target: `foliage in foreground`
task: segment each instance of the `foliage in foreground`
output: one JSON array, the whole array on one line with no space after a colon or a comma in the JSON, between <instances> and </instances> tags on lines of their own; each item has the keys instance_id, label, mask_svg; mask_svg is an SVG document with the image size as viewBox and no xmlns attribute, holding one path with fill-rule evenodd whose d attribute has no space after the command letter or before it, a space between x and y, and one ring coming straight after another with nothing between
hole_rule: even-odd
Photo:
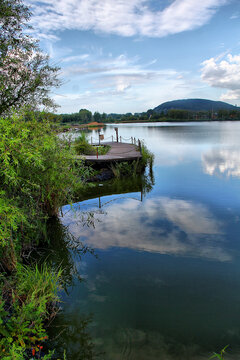
<instances>
[{"instance_id":1,"label":"foliage in foreground","mask_svg":"<svg viewBox=\"0 0 240 360\"><path fill-rule=\"evenodd\" d=\"M23 359L27 359L30 354L34 359L34 355L38 356L42 353L43 357L40 358L47 360L51 358L52 352L44 356L44 343L48 337L44 326L45 321L51 317L53 313L53 308L50 309L49 304L53 305L58 300L57 295L57 289L62 271L54 272L44 264L40 269L37 265L33 268L17 264L16 273L10 278L1 278L0 299L0 356L2 360Z\"/></svg>"},{"instance_id":2,"label":"foliage in foreground","mask_svg":"<svg viewBox=\"0 0 240 360\"><path fill-rule=\"evenodd\" d=\"M4 118L0 118L0 151L2 155L0 161L0 255L3 264L10 270L15 268L18 257L23 257L27 249L44 237L45 232L44 223L49 216L57 215L58 208L66 202L70 203L74 191L82 186L82 181L86 172L82 163L75 164L73 154L70 145L53 134L50 123L42 117L41 122L33 114L29 115L27 121L23 115Z\"/></svg>"}]
</instances>

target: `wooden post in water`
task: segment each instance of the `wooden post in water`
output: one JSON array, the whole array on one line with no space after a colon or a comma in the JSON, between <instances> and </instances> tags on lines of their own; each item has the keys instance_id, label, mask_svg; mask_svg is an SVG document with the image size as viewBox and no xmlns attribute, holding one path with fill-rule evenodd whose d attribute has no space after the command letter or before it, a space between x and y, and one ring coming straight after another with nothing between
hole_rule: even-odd
<instances>
[{"instance_id":1,"label":"wooden post in water","mask_svg":"<svg viewBox=\"0 0 240 360\"><path fill-rule=\"evenodd\" d=\"M92 144L92 135L91 137L91 146Z\"/></svg>"},{"instance_id":2,"label":"wooden post in water","mask_svg":"<svg viewBox=\"0 0 240 360\"><path fill-rule=\"evenodd\" d=\"M97 160L98 158L98 146L97 148Z\"/></svg>"},{"instance_id":3,"label":"wooden post in water","mask_svg":"<svg viewBox=\"0 0 240 360\"><path fill-rule=\"evenodd\" d=\"M131 142L133 145L133 137L131 137Z\"/></svg>"},{"instance_id":4,"label":"wooden post in water","mask_svg":"<svg viewBox=\"0 0 240 360\"><path fill-rule=\"evenodd\" d=\"M113 134L112 136L112 143L113 141Z\"/></svg>"},{"instance_id":5,"label":"wooden post in water","mask_svg":"<svg viewBox=\"0 0 240 360\"><path fill-rule=\"evenodd\" d=\"M120 142L122 142L122 137L120 135Z\"/></svg>"},{"instance_id":6,"label":"wooden post in water","mask_svg":"<svg viewBox=\"0 0 240 360\"><path fill-rule=\"evenodd\" d=\"M141 142L138 138L138 143L140 154L142 154L142 149Z\"/></svg>"},{"instance_id":7,"label":"wooden post in water","mask_svg":"<svg viewBox=\"0 0 240 360\"><path fill-rule=\"evenodd\" d=\"M117 127L115 128L116 134L116 140L118 143L118 128Z\"/></svg>"}]
</instances>

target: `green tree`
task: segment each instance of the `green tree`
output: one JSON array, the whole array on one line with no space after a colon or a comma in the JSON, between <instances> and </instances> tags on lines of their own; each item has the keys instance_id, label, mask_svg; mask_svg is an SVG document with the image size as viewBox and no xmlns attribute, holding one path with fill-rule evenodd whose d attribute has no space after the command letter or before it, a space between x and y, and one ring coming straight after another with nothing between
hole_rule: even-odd
<instances>
[{"instance_id":1,"label":"green tree","mask_svg":"<svg viewBox=\"0 0 240 360\"><path fill-rule=\"evenodd\" d=\"M101 122L101 114L99 112L95 112L93 116L94 121L99 122Z\"/></svg>"},{"instance_id":2,"label":"green tree","mask_svg":"<svg viewBox=\"0 0 240 360\"><path fill-rule=\"evenodd\" d=\"M101 117L101 121L104 122L108 121L107 120L107 114L106 113L102 113Z\"/></svg>"},{"instance_id":3,"label":"green tree","mask_svg":"<svg viewBox=\"0 0 240 360\"><path fill-rule=\"evenodd\" d=\"M54 103L49 96L50 87L61 85L57 77L59 68L49 65L49 56L41 52L37 41L25 33L29 28L28 24L31 14L28 8L22 4L22 0L1 0L0 5L0 114L6 114L9 110L17 109L24 105L31 105L31 107L36 108L40 105L47 107L53 107Z\"/></svg>"},{"instance_id":4,"label":"green tree","mask_svg":"<svg viewBox=\"0 0 240 360\"><path fill-rule=\"evenodd\" d=\"M92 115L91 111L90 111L86 109L82 109L79 111L80 121L82 123L87 123L92 121Z\"/></svg>"}]
</instances>

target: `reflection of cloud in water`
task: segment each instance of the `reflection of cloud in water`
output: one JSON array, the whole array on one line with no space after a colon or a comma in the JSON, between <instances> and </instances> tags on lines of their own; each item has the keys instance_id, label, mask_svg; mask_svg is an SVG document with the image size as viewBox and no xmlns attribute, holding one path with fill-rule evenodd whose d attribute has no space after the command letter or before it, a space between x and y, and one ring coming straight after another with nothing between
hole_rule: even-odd
<instances>
[{"instance_id":1,"label":"reflection of cloud in water","mask_svg":"<svg viewBox=\"0 0 240 360\"><path fill-rule=\"evenodd\" d=\"M94 342L99 352L105 351L106 355L106 360L119 359L157 360L155 359L168 360L184 360L188 359L195 360L204 360L209 359L215 349L211 351L207 350L208 346L205 347L192 342L185 344L170 337L166 338L159 332L126 327L116 329L110 333L105 333L105 337L98 337L94 338ZM228 360L239 359L239 350L235 351L231 350L231 354L226 353L224 359Z\"/></svg>"},{"instance_id":2,"label":"reflection of cloud in water","mask_svg":"<svg viewBox=\"0 0 240 360\"><path fill-rule=\"evenodd\" d=\"M127 199L120 203L113 203L107 207L107 215L102 217L101 222L97 223L96 228L83 228L77 220L73 222L73 214L69 211L63 218L63 223L69 224L69 229L73 235L86 239L86 244L96 249L108 249L112 247L128 248L141 251L156 252L164 254L199 257L214 259L221 261L231 261L231 256L226 250L222 248L223 235L221 229L221 223L217 221L205 206L189 201L175 199L171 199L166 197L160 197L153 199L148 199L143 204L132 199Z\"/></svg>"},{"instance_id":3,"label":"reflection of cloud in water","mask_svg":"<svg viewBox=\"0 0 240 360\"><path fill-rule=\"evenodd\" d=\"M178 165L183 163L187 163L192 162L195 157L197 159L199 155L199 151L198 147L190 145L184 144L184 147L183 145L178 143L172 144L170 144L172 145L167 147L167 152L166 149L167 144L159 144L159 139L157 144L151 144L151 151L153 151L155 155L154 160L154 166L165 166L170 167Z\"/></svg>"},{"instance_id":4,"label":"reflection of cloud in water","mask_svg":"<svg viewBox=\"0 0 240 360\"><path fill-rule=\"evenodd\" d=\"M240 177L240 150L235 148L229 149L213 149L203 155L202 158L204 172L209 175L221 175L219 174L225 175L228 177L232 176L235 177Z\"/></svg>"},{"instance_id":5,"label":"reflection of cloud in water","mask_svg":"<svg viewBox=\"0 0 240 360\"><path fill-rule=\"evenodd\" d=\"M201 347L194 344L184 345L168 338L166 340L159 332L144 331L139 329L129 328L119 328L102 338L95 338L94 341L96 347L99 352L104 351L107 355L105 360L116 359L127 359L150 360L162 359L164 360L187 359L201 360L209 358L209 354L199 355L202 351Z\"/></svg>"}]
</instances>

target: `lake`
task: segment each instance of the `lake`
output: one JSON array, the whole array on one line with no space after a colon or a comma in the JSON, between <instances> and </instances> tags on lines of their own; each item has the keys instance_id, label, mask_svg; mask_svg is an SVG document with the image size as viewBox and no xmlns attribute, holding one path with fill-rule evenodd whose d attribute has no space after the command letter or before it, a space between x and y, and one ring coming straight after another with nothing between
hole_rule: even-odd
<instances>
[{"instance_id":1,"label":"lake","mask_svg":"<svg viewBox=\"0 0 240 360\"><path fill-rule=\"evenodd\" d=\"M235 360L240 358L240 122L207 122L203 123L176 123L118 124L119 132L123 139L133 137L142 139L155 156L152 174L146 174L145 178L119 180L113 184L102 183L90 192L88 199L62 208L62 216L59 222L50 224L54 245L49 257L64 267L64 284L61 293L61 310L52 324L50 334L60 354L65 348L68 360L88 359L115 360L135 359L139 360L208 359L214 351L218 351L229 344L229 351ZM115 134L114 125L108 125L103 131L105 139ZM98 132L93 130L89 137L97 138Z\"/></svg>"}]
</instances>

